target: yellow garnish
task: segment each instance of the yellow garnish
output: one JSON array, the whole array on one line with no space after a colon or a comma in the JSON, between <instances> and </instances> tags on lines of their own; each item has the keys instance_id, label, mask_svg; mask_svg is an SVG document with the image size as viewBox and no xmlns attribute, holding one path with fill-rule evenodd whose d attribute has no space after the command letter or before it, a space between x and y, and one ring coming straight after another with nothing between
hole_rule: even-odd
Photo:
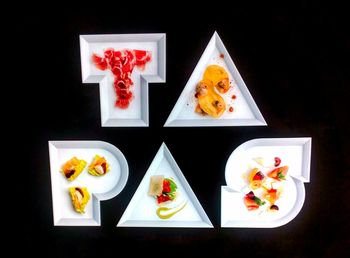
<instances>
[{"instance_id":1,"label":"yellow garnish","mask_svg":"<svg viewBox=\"0 0 350 258\"><path fill-rule=\"evenodd\" d=\"M165 207L159 207L156 212L157 216L162 219L168 219L180 211L186 206L187 202L187 201L182 204L176 207L171 208Z\"/></svg>"}]
</instances>

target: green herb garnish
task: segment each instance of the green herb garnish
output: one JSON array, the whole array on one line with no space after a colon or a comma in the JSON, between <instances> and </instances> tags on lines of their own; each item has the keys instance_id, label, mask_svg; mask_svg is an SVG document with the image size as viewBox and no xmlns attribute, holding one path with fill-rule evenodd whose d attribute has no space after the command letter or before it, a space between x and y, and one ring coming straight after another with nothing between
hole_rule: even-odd
<instances>
[{"instance_id":1,"label":"green herb garnish","mask_svg":"<svg viewBox=\"0 0 350 258\"><path fill-rule=\"evenodd\" d=\"M279 172L277 175L278 178L284 180L286 180L285 174L284 176L282 173L283 172Z\"/></svg>"},{"instance_id":2,"label":"green herb garnish","mask_svg":"<svg viewBox=\"0 0 350 258\"><path fill-rule=\"evenodd\" d=\"M260 206L264 205L266 202L261 200L261 199L255 196L254 197L253 199L256 204Z\"/></svg>"}]
</instances>

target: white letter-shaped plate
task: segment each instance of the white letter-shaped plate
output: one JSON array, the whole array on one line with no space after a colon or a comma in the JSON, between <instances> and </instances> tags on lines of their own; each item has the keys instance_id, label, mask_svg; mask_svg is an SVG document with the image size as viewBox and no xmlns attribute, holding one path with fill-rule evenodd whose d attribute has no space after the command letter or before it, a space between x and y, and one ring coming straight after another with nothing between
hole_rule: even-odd
<instances>
[{"instance_id":1,"label":"white letter-shaped plate","mask_svg":"<svg viewBox=\"0 0 350 258\"><path fill-rule=\"evenodd\" d=\"M102 127L147 127L149 124L148 86L148 83L154 83L165 82L166 70L166 34L112 34L108 35L80 35L80 45L81 59L82 79L83 83L99 83L100 91L101 121ZM92 61L93 54L103 57L106 49L113 49L116 51L121 51L126 49L133 50L143 50L151 52L151 60L147 62L143 69L139 69L136 65L131 74L131 78L133 82L131 89L133 96L129 106L125 109L120 108L115 105L116 99L116 93L114 87L114 75L109 69L103 70L99 70ZM90 101L97 101L96 98Z\"/></svg>"},{"instance_id":2,"label":"white letter-shaped plate","mask_svg":"<svg viewBox=\"0 0 350 258\"><path fill-rule=\"evenodd\" d=\"M227 186L222 186L221 191L221 227L271 228L281 226L293 220L299 213L303 205L305 198L305 192L304 183L309 182L310 176L311 144L311 138L263 138L247 141L234 150L228 159L225 170L225 177ZM265 176L263 186L257 189L251 189L249 185L249 176L255 167ZM255 210L248 210L244 201L245 195L251 191L265 203ZM289 167L285 180L278 181L269 177L268 174L277 167L283 167L284 165ZM278 210L270 209L271 205L266 196L268 189L276 189L279 197L275 203L278 207ZM275 158L277 158L277 162L275 165Z\"/></svg>"},{"instance_id":3,"label":"white letter-shaped plate","mask_svg":"<svg viewBox=\"0 0 350 258\"><path fill-rule=\"evenodd\" d=\"M128 165L124 156L120 150L114 146L106 142L98 141L49 141L49 146L53 208L54 226L98 226L101 224L100 215L100 201L111 199L118 195L122 191L126 184L128 177ZM87 187L88 191L90 195L90 199L85 208L85 213L77 213L73 207L69 191L69 187ZM86 166L79 176L72 181L68 181L61 171L62 165L74 157L87 161ZM94 176L88 173L88 166L96 155L105 157L110 169L105 175L99 176Z\"/></svg>"}]
</instances>

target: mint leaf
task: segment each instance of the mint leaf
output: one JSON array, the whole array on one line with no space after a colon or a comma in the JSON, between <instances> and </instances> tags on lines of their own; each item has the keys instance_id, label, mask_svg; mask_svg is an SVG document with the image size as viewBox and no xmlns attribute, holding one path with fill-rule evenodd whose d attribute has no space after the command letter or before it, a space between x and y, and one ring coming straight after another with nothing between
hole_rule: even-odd
<instances>
[{"instance_id":1,"label":"mint leaf","mask_svg":"<svg viewBox=\"0 0 350 258\"><path fill-rule=\"evenodd\" d=\"M284 180L287 178L281 173L283 172L279 172L277 175L278 178Z\"/></svg>"},{"instance_id":2,"label":"mint leaf","mask_svg":"<svg viewBox=\"0 0 350 258\"><path fill-rule=\"evenodd\" d=\"M255 196L254 197L253 199L256 204L260 206L264 205L266 202L261 200L261 199Z\"/></svg>"}]
</instances>

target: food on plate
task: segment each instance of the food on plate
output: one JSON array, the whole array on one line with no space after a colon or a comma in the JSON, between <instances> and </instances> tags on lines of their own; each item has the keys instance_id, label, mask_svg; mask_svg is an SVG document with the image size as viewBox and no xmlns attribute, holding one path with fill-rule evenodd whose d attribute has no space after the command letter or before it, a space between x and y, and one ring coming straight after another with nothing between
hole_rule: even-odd
<instances>
[{"instance_id":1,"label":"food on plate","mask_svg":"<svg viewBox=\"0 0 350 258\"><path fill-rule=\"evenodd\" d=\"M215 92L212 81L207 80L202 80L197 84L196 89L196 93L198 100L198 104L196 108L196 113L207 114L216 118L220 117L222 115L226 108L226 104L224 100L219 94Z\"/></svg>"},{"instance_id":2,"label":"food on plate","mask_svg":"<svg viewBox=\"0 0 350 258\"><path fill-rule=\"evenodd\" d=\"M180 211L186 206L187 202L187 201L177 206L172 208L166 207L159 207L156 212L157 216L162 219L168 219Z\"/></svg>"},{"instance_id":3,"label":"food on plate","mask_svg":"<svg viewBox=\"0 0 350 258\"><path fill-rule=\"evenodd\" d=\"M267 176L274 179L278 181L285 180L286 180L286 176L289 168L288 166L281 166L283 167L278 167L274 169L267 174Z\"/></svg>"},{"instance_id":4,"label":"food on plate","mask_svg":"<svg viewBox=\"0 0 350 258\"><path fill-rule=\"evenodd\" d=\"M274 166L277 167L281 164L281 159L279 157L275 157L274 160L275 161Z\"/></svg>"},{"instance_id":5,"label":"food on plate","mask_svg":"<svg viewBox=\"0 0 350 258\"><path fill-rule=\"evenodd\" d=\"M264 205L267 201L269 204L268 211L278 211L279 207L275 202L280 199L281 194L283 190L283 185L287 175L289 167L287 165L283 166L280 166L282 162L281 158L275 156L267 158L265 157L257 157L251 158L257 163L254 165L258 166L250 170L248 174L244 173L245 178L247 178L249 188L256 191L255 192L251 191L244 196L244 202L248 210L255 210L259 208L259 206ZM277 184L277 188L273 187Z\"/></svg>"},{"instance_id":6,"label":"food on plate","mask_svg":"<svg viewBox=\"0 0 350 258\"><path fill-rule=\"evenodd\" d=\"M195 109L195 113L196 112L203 115L209 115L215 118L219 118L223 114L227 107L226 103L224 99L220 94L225 94L230 89L230 85L229 76L226 70L222 66L216 65L209 65L204 72L202 79L197 83L195 97L198 98L198 104ZM229 112L233 112L234 109L231 105L229 108Z\"/></svg>"},{"instance_id":7,"label":"food on plate","mask_svg":"<svg viewBox=\"0 0 350 258\"><path fill-rule=\"evenodd\" d=\"M253 191L251 191L244 196L244 201L246 208L250 211L260 209L258 208L266 203L266 202L262 200L256 196L255 195Z\"/></svg>"},{"instance_id":8,"label":"food on plate","mask_svg":"<svg viewBox=\"0 0 350 258\"><path fill-rule=\"evenodd\" d=\"M159 205L165 203L169 201L173 201L176 198L177 194L177 186L175 182L171 179L170 178L166 178L165 179L163 175L155 175L151 177L150 182L149 190L148 194L156 198Z\"/></svg>"},{"instance_id":9,"label":"food on plate","mask_svg":"<svg viewBox=\"0 0 350 258\"><path fill-rule=\"evenodd\" d=\"M248 178L249 182L249 187L254 190L260 188L265 180L265 176L264 175L258 168L253 168L250 173Z\"/></svg>"},{"instance_id":10,"label":"food on plate","mask_svg":"<svg viewBox=\"0 0 350 258\"><path fill-rule=\"evenodd\" d=\"M110 69L114 76L114 88L116 93L117 99L114 105L122 109L127 109L133 98L133 93L130 87L134 84L131 77L133 70L135 66L140 70L144 70L147 63L151 61L152 55L151 51L126 49L117 51L112 48L107 48L109 49L104 50L104 56L102 57L93 52L92 61L96 67L100 70Z\"/></svg>"},{"instance_id":11,"label":"food on plate","mask_svg":"<svg viewBox=\"0 0 350 258\"><path fill-rule=\"evenodd\" d=\"M77 157L73 157L64 164L63 165L61 169L61 171L64 175L68 181L72 181L77 177L78 177L85 167L87 163L85 160L79 159Z\"/></svg>"},{"instance_id":12,"label":"food on plate","mask_svg":"<svg viewBox=\"0 0 350 258\"><path fill-rule=\"evenodd\" d=\"M264 186L265 191L264 198L270 203L270 207L269 209L273 211L275 210L279 210L279 207L274 203L279 199L280 195L280 192L276 189L274 189L272 185L271 183L271 188L269 189L265 187Z\"/></svg>"},{"instance_id":13,"label":"food on plate","mask_svg":"<svg viewBox=\"0 0 350 258\"><path fill-rule=\"evenodd\" d=\"M109 170L109 165L104 157L98 156L100 155L95 155L95 156L88 168L88 172L92 175L97 176L101 176L106 174Z\"/></svg>"},{"instance_id":14,"label":"food on plate","mask_svg":"<svg viewBox=\"0 0 350 258\"><path fill-rule=\"evenodd\" d=\"M212 82L215 88L221 93L226 93L229 89L230 87L229 76L225 69L221 66L217 65L209 65L206 69L203 76L203 80L207 80Z\"/></svg>"},{"instance_id":15,"label":"food on plate","mask_svg":"<svg viewBox=\"0 0 350 258\"><path fill-rule=\"evenodd\" d=\"M70 187L69 189L69 193L70 193L73 206L76 212L80 213L84 213L85 211L85 207L87 204L90 198L90 195L86 187Z\"/></svg>"}]
</instances>

